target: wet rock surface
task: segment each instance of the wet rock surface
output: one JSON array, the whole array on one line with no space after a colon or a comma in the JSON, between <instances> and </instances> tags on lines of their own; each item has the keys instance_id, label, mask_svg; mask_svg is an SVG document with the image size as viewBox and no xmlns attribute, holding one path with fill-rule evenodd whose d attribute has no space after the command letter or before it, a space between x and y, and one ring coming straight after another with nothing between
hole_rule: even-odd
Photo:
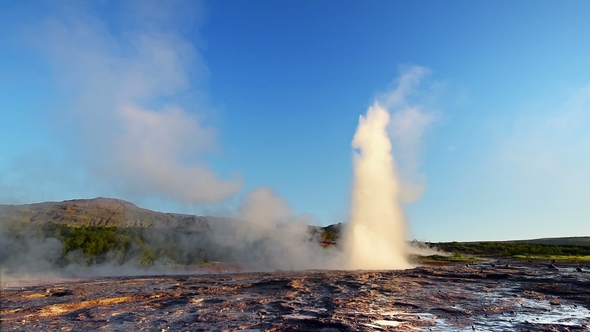
<instances>
[{"instance_id":1,"label":"wet rock surface","mask_svg":"<svg viewBox=\"0 0 590 332\"><path fill-rule=\"evenodd\" d=\"M546 264L512 262L492 267L490 263L421 267L400 271L333 271L323 270L262 273L237 273L136 277L113 277L81 280L38 286L3 287L1 294L1 331L7 331L78 331L93 330L116 331L301 331L371 331L375 330L422 331L590 331L590 274L587 269L576 271L576 266L560 265L557 270L547 268Z\"/></svg>"}]
</instances>

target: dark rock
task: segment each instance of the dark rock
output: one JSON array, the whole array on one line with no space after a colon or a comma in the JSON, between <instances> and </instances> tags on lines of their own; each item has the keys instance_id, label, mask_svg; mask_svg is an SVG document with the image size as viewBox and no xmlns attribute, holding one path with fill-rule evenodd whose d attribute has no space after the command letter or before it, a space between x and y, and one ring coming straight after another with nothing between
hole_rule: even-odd
<instances>
[{"instance_id":1,"label":"dark rock","mask_svg":"<svg viewBox=\"0 0 590 332\"><path fill-rule=\"evenodd\" d=\"M69 290L65 289L66 290L57 290L53 291L49 290L48 291L49 296L54 297L61 297L71 295L73 295L73 292Z\"/></svg>"}]
</instances>

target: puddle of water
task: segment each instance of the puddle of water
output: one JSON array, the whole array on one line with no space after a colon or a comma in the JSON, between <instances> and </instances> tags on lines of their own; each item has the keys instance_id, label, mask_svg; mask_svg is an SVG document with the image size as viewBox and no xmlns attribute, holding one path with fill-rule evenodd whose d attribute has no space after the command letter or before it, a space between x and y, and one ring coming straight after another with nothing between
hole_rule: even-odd
<instances>
[{"instance_id":1,"label":"puddle of water","mask_svg":"<svg viewBox=\"0 0 590 332\"><path fill-rule=\"evenodd\" d=\"M383 320L376 320L372 322L377 325L390 326L395 327L400 325L404 323L399 321Z\"/></svg>"},{"instance_id":2,"label":"puddle of water","mask_svg":"<svg viewBox=\"0 0 590 332\"><path fill-rule=\"evenodd\" d=\"M524 324L528 323L537 324L549 324L566 327L590 325L590 310L580 305L575 305L568 303L557 305L552 305L549 299L533 299L522 297L512 297L514 287L498 287L495 291L483 294L482 301L493 305L502 305L505 309L498 313L489 315L480 326L493 327L512 327L517 324Z\"/></svg>"},{"instance_id":3,"label":"puddle of water","mask_svg":"<svg viewBox=\"0 0 590 332\"><path fill-rule=\"evenodd\" d=\"M500 287L494 291L482 294L481 302L485 302L492 306L500 306L505 308L497 312L489 312L485 315L470 315L468 320L472 322L467 324L463 322L462 326L457 326L451 319L439 317L430 313L423 312L386 311L378 313L386 319L372 321L373 328L391 326L395 327L407 323L422 321L428 325L414 328L421 331L428 331L432 329L439 331L488 331L510 330L521 324L530 324L551 325L567 329L573 327L590 328L590 310L582 306L569 303L557 305L552 305L549 299L530 299L521 297L515 298L510 287Z\"/></svg>"},{"instance_id":4,"label":"puddle of water","mask_svg":"<svg viewBox=\"0 0 590 332\"><path fill-rule=\"evenodd\" d=\"M365 326L376 329L382 330L383 328L380 326L374 324L364 323L366 324L362 324Z\"/></svg>"},{"instance_id":5,"label":"puddle of water","mask_svg":"<svg viewBox=\"0 0 590 332\"><path fill-rule=\"evenodd\" d=\"M527 322L539 324L551 324L567 326L575 326L587 324L590 324L590 310L589 310L582 306L574 306L569 304L555 305L551 305L548 300L535 301L527 299L524 299L522 303L523 309L524 312L519 311L513 316L514 320L523 323ZM535 311L533 312L528 312L527 308Z\"/></svg>"},{"instance_id":6,"label":"puddle of water","mask_svg":"<svg viewBox=\"0 0 590 332\"><path fill-rule=\"evenodd\" d=\"M394 319L405 320L433 320L437 318L438 317L430 313L420 312L413 312L391 311L385 311L387 312L382 312L381 315L386 316L392 316L390 317Z\"/></svg>"},{"instance_id":7,"label":"puddle of water","mask_svg":"<svg viewBox=\"0 0 590 332\"><path fill-rule=\"evenodd\" d=\"M309 315L297 314L286 314L288 315L284 315L281 317L288 319L294 319L303 320L309 319L313 319L317 318Z\"/></svg>"}]
</instances>

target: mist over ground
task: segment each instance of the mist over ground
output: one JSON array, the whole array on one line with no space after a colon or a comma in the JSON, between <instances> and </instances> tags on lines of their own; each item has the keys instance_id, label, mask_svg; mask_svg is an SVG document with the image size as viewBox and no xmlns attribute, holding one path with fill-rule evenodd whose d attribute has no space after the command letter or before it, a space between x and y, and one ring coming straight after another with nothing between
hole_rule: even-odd
<instances>
[{"instance_id":1,"label":"mist over ground","mask_svg":"<svg viewBox=\"0 0 590 332\"><path fill-rule=\"evenodd\" d=\"M91 226L70 226L45 221L32 225L3 217L0 226L0 266L2 277L16 279L54 276L92 276L182 273L184 265L198 272L199 266L221 263L225 269L252 271L264 271L280 269L288 270L318 268L337 268L341 254L338 248L323 248L320 244L319 233L310 228L305 217L294 215L291 208L268 188L259 188L246 197L236 218L201 218L189 221L175 227L159 224L152 227L118 227L106 224ZM179 218L190 218L184 215L173 215ZM106 246L113 249L104 252ZM144 212L145 218L152 217ZM64 238L64 243L57 238Z\"/></svg>"},{"instance_id":2,"label":"mist over ground","mask_svg":"<svg viewBox=\"0 0 590 332\"><path fill-rule=\"evenodd\" d=\"M293 215L293 209L269 188L259 188L245 198L235 218L202 217L155 212L142 209L127 202L105 198L15 206L0 206L0 275L5 282L65 277L85 277L218 272L223 271L259 271L356 268L347 262L342 239L349 225L333 225L323 229L317 226L310 227L306 215ZM425 254L433 250L404 242L404 253ZM391 259L383 252L380 259ZM405 257L394 264L407 261ZM51 220L60 220L65 223L56 223ZM142 224L136 224L141 217Z\"/></svg>"}]
</instances>

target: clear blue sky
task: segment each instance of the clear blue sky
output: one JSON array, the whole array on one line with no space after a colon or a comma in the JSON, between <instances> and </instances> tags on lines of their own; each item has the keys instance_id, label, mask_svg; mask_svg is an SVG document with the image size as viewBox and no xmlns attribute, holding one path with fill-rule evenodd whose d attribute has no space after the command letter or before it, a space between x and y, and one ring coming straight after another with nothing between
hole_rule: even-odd
<instances>
[{"instance_id":1,"label":"clear blue sky","mask_svg":"<svg viewBox=\"0 0 590 332\"><path fill-rule=\"evenodd\" d=\"M418 109L427 119L410 148L393 154L407 161L409 182L419 179L424 192L405 207L410 225L410 238L430 241L507 239L590 235L590 28L589 1L227 1L183 2L105 1L99 2L39 1L0 2L0 203L22 203L102 196L120 197L150 209L194 213L230 213L244 194L259 186L270 186L299 213L309 213L314 224L328 224L346 220L352 172L350 144L360 116L381 95L397 88L403 74L420 67L426 74L405 96L405 106Z\"/></svg>"}]
</instances>

